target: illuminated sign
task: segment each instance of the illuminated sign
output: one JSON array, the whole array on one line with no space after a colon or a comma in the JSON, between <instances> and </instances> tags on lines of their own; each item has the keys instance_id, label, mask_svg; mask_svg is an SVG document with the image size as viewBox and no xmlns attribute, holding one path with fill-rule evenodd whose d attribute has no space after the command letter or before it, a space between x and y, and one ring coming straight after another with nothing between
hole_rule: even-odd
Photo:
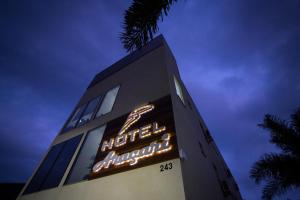
<instances>
[{"instance_id":1,"label":"illuminated sign","mask_svg":"<svg viewBox=\"0 0 300 200\"><path fill-rule=\"evenodd\" d=\"M95 164L93 168L93 172L97 172L101 170L103 168L107 168L111 166L109 165L121 165L127 163L129 163L129 165L134 165L138 163L138 160L143 158L152 156L156 154L158 154L171 150L172 146L168 144L170 139L170 134L165 134L161 137L164 141L161 143L156 142L152 142L150 145L145 147L141 149L135 150L131 152L120 155L118 155L113 151L109 152L109 153L104 160L99 162Z\"/></svg>"},{"instance_id":2,"label":"illuminated sign","mask_svg":"<svg viewBox=\"0 0 300 200\"><path fill-rule=\"evenodd\" d=\"M116 137L112 138L108 141L105 140L102 144L101 151L104 152L108 149L112 149L114 147L119 147L124 145L128 142L134 142L137 135L138 135L139 139L143 139L149 137L153 134L158 134L166 130L166 126L159 127L158 123L156 122L128 132L125 131L141 118L142 114L152 111L154 109L154 105L149 104L138 108L131 112L128 117L126 121ZM166 133L161 136L162 142L154 141L149 145L140 149L135 150L119 155L114 151L110 151L105 158L105 159L96 163L93 168L94 173L100 172L99 171L104 168L108 168L112 165L116 166L125 164L134 165L138 163L138 160L158 154L166 152L172 149L169 141L172 134Z\"/></svg>"},{"instance_id":3,"label":"illuminated sign","mask_svg":"<svg viewBox=\"0 0 300 200\"><path fill-rule=\"evenodd\" d=\"M128 114L120 117L107 123L106 128L95 159L93 166L91 166L91 172L89 175L89 179L91 179L125 171L169 160L178 157L178 153L172 107L171 99L169 95L155 101L137 108Z\"/></svg>"}]
</instances>

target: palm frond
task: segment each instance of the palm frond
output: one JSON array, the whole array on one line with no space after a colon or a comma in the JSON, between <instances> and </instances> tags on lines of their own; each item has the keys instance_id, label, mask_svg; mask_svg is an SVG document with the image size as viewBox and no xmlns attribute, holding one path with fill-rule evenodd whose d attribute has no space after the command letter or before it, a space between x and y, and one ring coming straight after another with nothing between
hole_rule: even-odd
<instances>
[{"instance_id":1,"label":"palm frond","mask_svg":"<svg viewBox=\"0 0 300 200\"><path fill-rule=\"evenodd\" d=\"M291 115L291 121L288 122L280 119L275 116L269 115L265 115L264 119L263 124L259 124L259 126L270 131L271 137L270 142L280 147L283 151L281 154L266 154L258 161L253 165L250 171L250 177L254 179L257 184L264 180L268 182L267 183L263 190L262 198L266 200L271 200L274 196L278 196L286 192L289 188L300 187L300 127L300 108Z\"/></svg>"},{"instance_id":2,"label":"palm frond","mask_svg":"<svg viewBox=\"0 0 300 200\"><path fill-rule=\"evenodd\" d=\"M136 49L139 49L145 45L149 40L153 39L153 35L159 30L157 23L159 19L163 20L163 15L167 16L169 11L172 4L178 0L133 0L133 2L129 8L125 11L123 27L124 31L122 32L120 37L124 47L128 51L132 51Z\"/></svg>"},{"instance_id":3,"label":"palm frond","mask_svg":"<svg viewBox=\"0 0 300 200\"><path fill-rule=\"evenodd\" d=\"M263 189L262 195L262 199L267 200L271 200L275 195L278 196L279 196L285 193L287 190L289 186L283 183L283 181L279 180L271 180L273 181L269 181Z\"/></svg>"},{"instance_id":4,"label":"palm frond","mask_svg":"<svg viewBox=\"0 0 300 200\"><path fill-rule=\"evenodd\" d=\"M291 122L292 125L297 135L300 137L300 108L298 108L291 116L292 121Z\"/></svg>"},{"instance_id":5,"label":"palm frond","mask_svg":"<svg viewBox=\"0 0 300 200\"><path fill-rule=\"evenodd\" d=\"M252 166L250 173L250 177L254 179L256 183L260 183L262 180L275 179L283 179L288 180L291 182L296 183L298 180L300 183L300 174L298 169L300 168L300 159L294 156L289 155L285 154L276 154L272 153L270 154L266 154L258 161Z\"/></svg>"},{"instance_id":6,"label":"palm frond","mask_svg":"<svg viewBox=\"0 0 300 200\"><path fill-rule=\"evenodd\" d=\"M296 134L294 129L293 128L289 123L274 116L267 114L264 119L263 124L259 124L259 126L270 131L271 135L271 137L270 142L274 144L280 148L286 153L298 154L299 150L299 145L300 137Z\"/></svg>"}]
</instances>

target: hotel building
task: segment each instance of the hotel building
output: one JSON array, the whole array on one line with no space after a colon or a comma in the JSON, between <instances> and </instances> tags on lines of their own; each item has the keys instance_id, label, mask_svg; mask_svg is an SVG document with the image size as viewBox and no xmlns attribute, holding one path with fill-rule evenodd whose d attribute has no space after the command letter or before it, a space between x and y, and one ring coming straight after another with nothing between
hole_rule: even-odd
<instances>
[{"instance_id":1,"label":"hotel building","mask_svg":"<svg viewBox=\"0 0 300 200\"><path fill-rule=\"evenodd\" d=\"M89 85L60 131L52 143L44 157L18 196L18 200L63 200L67 199L78 200L124 200L200 200L242 199L238 187L201 116L180 77L176 62L163 36L158 36L143 48L130 54L96 75Z\"/></svg>"}]
</instances>

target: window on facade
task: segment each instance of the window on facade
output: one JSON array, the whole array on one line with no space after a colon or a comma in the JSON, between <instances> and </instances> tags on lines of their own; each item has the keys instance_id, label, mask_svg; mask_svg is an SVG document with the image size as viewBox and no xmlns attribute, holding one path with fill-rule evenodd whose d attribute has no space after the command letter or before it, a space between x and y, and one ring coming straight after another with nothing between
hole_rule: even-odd
<instances>
[{"instance_id":1,"label":"window on facade","mask_svg":"<svg viewBox=\"0 0 300 200\"><path fill-rule=\"evenodd\" d=\"M35 192L43 189L50 188L58 186L72 157L81 139L82 135L80 135L57 145L53 146L49 152L41 165L30 182L25 191L24 194Z\"/></svg>"},{"instance_id":2,"label":"window on facade","mask_svg":"<svg viewBox=\"0 0 300 200\"><path fill-rule=\"evenodd\" d=\"M224 197L226 197L232 194L231 193L231 192L226 181L221 181L220 185L221 183L221 187Z\"/></svg>"},{"instance_id":3,"label":"window on facade","mask_svg":"<svg viewBox=\"0 0 300 200\"><path fill-rule=\"evenodd\" d=\"M231 172L227 167L226 171L227 177L230 178L232 177L232 173Z\"/></svg>"},{"instance_id":4,"label":"window on facade","mask_svg":"<svg viewBox=\"0 0 300 200\"><path fill-rule=\"evenodd\" d=\"M207 156L200 141L198 143L202 154L206 159Z\"/></svg>"},{"instance_id":5,"label":"window on facade","mask_svg":"<svg viewBox=\"0 0 300 200\"><path fill-rule=\"evenodd\" d=\"M193 109L191 104L190 101L187 101L188 105L191 110Z\"/></svg>"},{"instance_id":6,"label":"window on facade","mask_svg":"<svg viewBox=\"0 0 300 200\"><path fill-rule=\"evenodd\" d=\"M184 104L185 102L184 101L182 89L176 77L174 75L174 81L175 85L176 93L179 97Z\"/></svg>"},{"instance_id":7,"label":"window on facade","mask_svg":"<svg viewBox=\"0 0 300 200\"><path fill-rule=\"evenodd\" d=\"M236 191L239 191L239 187L238 187L237 183L234 182L234 186Z\"/></svg>"},{"instance_id":8,"label":"window on facade","mask_svg":"<svg viewBox=\"0 0 300 200\"><path fill-rule=\"evenodd\" d=\"M62 149L63 145L63 142L52 147L50 151L48 153L46 157L33 177L31 181L27 187L24 193L25 194L34 192L40 190L41 187L47 175L55 162L55 161Z\"/></svg>"},{"instance_id":9,"label":"window on facade","mask_svg":"<svg viewBox=\"0 0 300 200\"><path fill-rule=\"evenodd\" d=\"M70 130L70 129L75 127L83 112L85 108L86 104L84 105L83 105L77 108L74 113L72 117L69 121L65 128L64 127L64 131Z\"/></svg>"},{"instance_id":10,"label":"window on facade","mask_svg":"<svg viewBox=\"0 0 300 200\"><path fill-rule=\"evenodd\" d=\"M89 102L81 117L80 118L79 122L78 120L78 125L76 126L79 126L88 122L92 118L96 108L99 102L102 98L100 97L98 97Z\"/></svg>"},{"instance_id":11,"label":"window on facade","mask_svg":"<svg viewBox=\"0 0 300 200\"><path fill-rule=\"evenodd\" d=\"M214 171L215 171L217 180L220 186L222 192L225 198L226 197L228 196L231 195L231 192L228 186L226 181L222 180L221 179L216 166L214 163L212 163Z\"/></svg>"},{"instance_id":12,"label":"window on facade","mask_svg":"<svg viewBox=\"0 0 300 200\"><path fill-rule=\"evenodd\" d=\"M98 149L101 142L102 138L105 128L105 126L103 126L89 132L87 135L75 162L74 163L70 173L66 182L66 184L78 182L82 180L85 180L90 172Z\"/></svg>"},{"instance_id":13,"label":"window on facade","mask_svg":"<svg viewBox=\"0 0 300 200\"><path fill-rule=\"evenodd\" d=\"M203 126L201 122L199 120L199 124L200 126L202 131L204 132L205 131Z\"/></svg>"},{"instance_id":14,"label":"window on facade","mask_svg":"<svg viewBox=\"0 0 300 200\"><path fill-rule=\"evenodd\" d=\"M213 141L213 139L209 131L210 130L205 130L207 131L204 131L206 141L208 142L206 143L209 143Z\"/></svg>"},{"instance_id":15,"label":"window on facade","mask_svg":"<svg viewBox=\"0 0 300 200\"><path fill-rule=\"evenodd\" d=\"M112 89L107 92L99 109L96 116L98 117L102 115L104 115L108 113L112 110L115 100L119 90L119 86L116 87Z\"/></svg>"}]
</instances>

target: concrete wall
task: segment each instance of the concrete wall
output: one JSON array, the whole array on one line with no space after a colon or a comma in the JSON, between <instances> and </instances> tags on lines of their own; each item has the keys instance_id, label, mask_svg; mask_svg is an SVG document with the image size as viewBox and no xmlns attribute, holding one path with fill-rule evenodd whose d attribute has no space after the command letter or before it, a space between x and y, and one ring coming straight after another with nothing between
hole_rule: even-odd
<instances>
[{"instance_id":1,"label":"concrete wall","mask_svg":"<svg viewBox=\"0 0 300 200\"><path fill-rule=\"evenodd\" d=\"M54 143L59 143L83 132L94 128L106 123L111 120L130 112L136 107L140 105L159 98L169 94L169 87L166 68L164 64L163 50L165 48L162 46L124 68L101 82L90 88L84 93L77 105L81 105L113 88L114 86L121 85L112 112L93 120L84 126L71 130L68 132L57 136Z\"/></svg>"},{"instance_id":2,"label":"concrete wall","mask_svg":"<svg viewBox=\"0 0 300 200\"><path fill-rule=\"evenodd\" d=\"M241 199L240 193L238 191L233 177L228 177L227 172L228 168L217 148L214 142L207 142L204 136L204 132L207 128L186 88L185 88L180 76L175 59L170 50L166 47L165 56L169 74L168 74L174 113L175 123L179 149L182 149L186 155L186 159L181 161L186 200L211 199ZM185 103L185 105L181 100L176 93L175 85L173 79L175 75L181 85L183 92ZM232 195L225 197L222 192L219 182L224 180L227 182ZM204 155L203 154L200 147L199 142L202 144ZM217 169L215 170L213 166L213 162ZM202 124L203 130L201 127Z\"/></svg>"},{"instance_id":3,"label":"concrete wall","mask_svg":"<svg viewBox=\"0 0 300 200\"><path fill-rule=\"evenodd\" d=\"M178 147L184 151L188 158L181 160L178 159L172 160L174 168L168 171L160 172L160 164L152 165L104 177L89 181L85 181L65 186L63 184L78 151L79 146L71 161L59 186L54 188L18 197L20 200L69 199L108 199L112 200L119 199L128 199L132 200L143 199L155 200L156 199L188 200L211 199L240 199L239 192L235 190L233 178L227 178L226 173L227 167L213 142L209 144L205 141L203 130L201 129L200 122L206 128L203 121L196 108L191 98L183 85L178 71L176 62L166 43L115 73L87 90L80 100L78 105L84 104L90 100L107 91L115 86L120 85L120 89L113 108L112 112L91 121L81 127L69 131L63 134L58 134L52 145L62 142L82 133L86 134L87 132L131 111L138 106L157 99L166 95L171 94L173 107ZM218 179L226 180L228 182L233 195L226 198L224 197L219 184ZM181 84L184 94L185 104L182 103L180 99L176 94L173 78L174 74ZM198 141L202 143L206 158L202 153ZM213 167L212 162L217 166L217 173Z\"/></svg>"},{"instance_id":4,"label":"concrete wall","mask_svg":"<svg viewBox=\"0 0 300 200\"><path fill-rule=\"evenodd\" d=\"M168 199L177 200L184 200L184 192L182 182L180 160L176 159L167 162L173 162L173 169L168 171L160 172L160 164L151 165L149 166L132 170L126 172L100 178L89 181L83 181L78 183L67 185L62 187L45 190L30 194L25 195L18 199L27 200L85 200L83 199L92 200L157 200Z\"/></svg>"},{"instance_id":5,"label":"concrete wall","mask_svg":"<svg viewBox=\"0 0 300 200\"><path fill-rule=\"evenodd\" d=\"M36 199L40 200L47 199L143 199L176 199L180 200L184 199L184 193L181 175L181 168L179 159L173 161L174 169L167 172L160 173L159 163L157 164L93 180L65 186L64 187L63 183L79 150L79 146L71 161L59 186L55 188L50 189L18 197L20 200L31 199ZM109 90L115 86L121 85L112 112L91 121L81 127L74 129L62 134L58 134L51 146L62 142L82 133L86 134L88 131L100 126L120 116L130 112L135 108L142 104L158 99L169 94L169 85L167 69L164 60L164 46L159 47L112 75L87 90L83 95L78 103L79 106L88 102L88 101Z\"/></svg>"}]
</instances>

